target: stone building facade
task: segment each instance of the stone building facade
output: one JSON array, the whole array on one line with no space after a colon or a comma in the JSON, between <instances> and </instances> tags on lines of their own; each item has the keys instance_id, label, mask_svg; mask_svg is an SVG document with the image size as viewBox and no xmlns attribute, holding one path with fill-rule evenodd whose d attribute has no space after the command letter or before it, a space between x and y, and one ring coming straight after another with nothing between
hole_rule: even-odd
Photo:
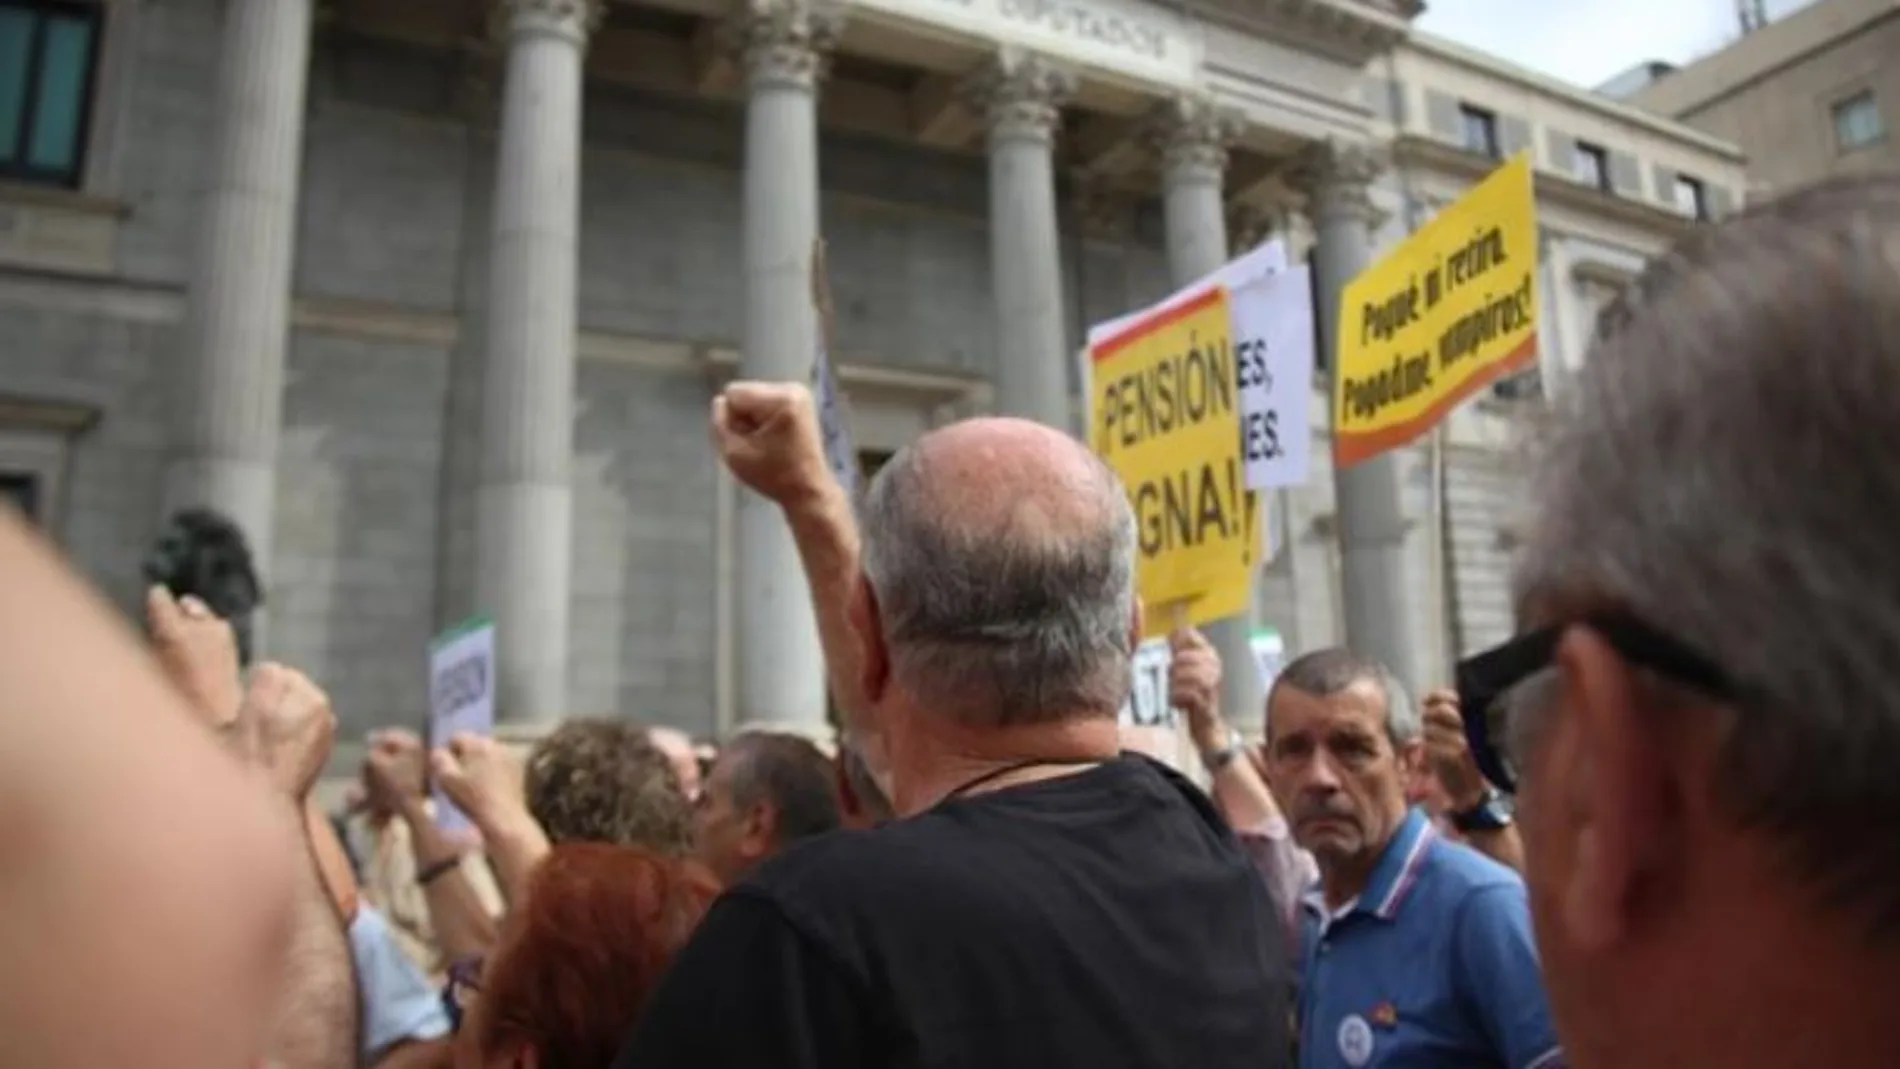
<instances>
[{"instance_id":1,"label":"stone building facade","mask_svg":"<svg viewBox=\"0 0 1900 1069\"><path fill-rule=\"evenodd\" d=\"M1818 0L1742 36L1724 48L1680 67L1664 67L1627 95L1628 102L1739 145L1751 157L1750 181L1757 194L1789 190L1834 175L1900 170L1900 24L1900 0ZM1686 205L1693 205L1698 191L1660 173L1654 181L1667 184Z\"/></svg>"},{"instance_id":2,"label":"stone building facade","mask_svg":"<svg viewBox=\"0 0 1900 1069\"><path fill-rule=\"evenodd\" d=\"M1143 306L1251 244L1277 234L1341 279L1520 143L1537 151L1546 215L1551 351L1573 362L1590 303L1688 224L1639 189L1579 183L1564 137L1591 138L1614 160L1671 161L1740 194L1741 160L1733 148L1409 33L1410 0L862 0L820 6L798 0L412 0L0 0L0 46L28 58L16 121L0 113L0 483L119 602L136 602L139 558L170 508L206 502L237 516L258 545L268 585L265 653L307 667L331 689L348 730L423 720L426 637L475 611L500 620L506 715L527 724L575 713L641 716L709 735L744 720L818 721L825 706L802 580L778 518L724 478L704 438L708 399L732 375L803 378L811 360L808 248L821 232L828 246L839 367L858 445L871 465L933 425L983 411L1074 421L1086 325ZM1437 678L1466 631L1445 608L1498 601L1487 561L1504 551L1513 397L1498 396L1461 411L1442 443L1400 455L1407 524L1381 535L1404 560L1419 679ZM1282 516L1288 549L1262 575L1258 615L1298 647L1338 640L1342 626L1331 483L1321 470ZM1490 115L1494 145L1473 136L1465 113Z\"/></svg>"}]
</instances>

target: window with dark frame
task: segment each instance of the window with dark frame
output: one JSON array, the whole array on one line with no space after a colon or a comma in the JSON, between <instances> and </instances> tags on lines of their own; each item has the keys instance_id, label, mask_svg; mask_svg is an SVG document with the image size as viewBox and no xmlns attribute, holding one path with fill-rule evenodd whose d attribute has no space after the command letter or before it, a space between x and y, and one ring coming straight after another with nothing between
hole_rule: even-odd
<instances>
[{"instance_id":1,"label":"window with dark frame","mask_svg":"<svg viewBox=\"0 0 1900 1069\"><path fill-rule=\"evenodd\" d=\"M100 5L62 0L0 0L0 178L74 188L81 182L101 25Z\"/></svg>"},{"instance_id":2,"label":"window with dark frame","mask_svg":"<svg viewBox=\"0 0 1900 1069\"><path fill-rule=\"evenodd\" d=\"M1604 147L1586 142L1577 141L1574 148L1572 173L1580 183L1602 191L1611 190L1609 175L1608 154Z\"/></svg>"},{"instance_id":3,"label":"window with dark frame","mask_svg":"<svg viewBox=\"0 0 1900 1069\"><path fill-rule=\"evenodd\" d=\"M1460 104L1460 112L1463 147L1467 150L1494 159L1500 156L1496 116L1491 111L1468 104Z\"/></svg>"},{"instance_id":4,"label":"window with dark frame","mask_svg":"<svg viewBox=\"0 0 1900 1069\"><path fill-rule=\"evenodd\" d=\"M1831 109L1838 150L1850 151L1874 144L1884 139L1886 133L1883 120L1873 90L1861 91L1833 104Z\"/></svg>"},{"instance_id":5,"label":"window with dark frame","mask_svg":"<svg viewBox=\"0 0 1900 1069\"><path fill-rule=\"evenodd\" d=\"M1674 189L1675 206L1680 213L1698 221L1706 221L1710 218L1705 187L1701 180L1688 175L1677 174Z\"/></svg>"}]
</instances>

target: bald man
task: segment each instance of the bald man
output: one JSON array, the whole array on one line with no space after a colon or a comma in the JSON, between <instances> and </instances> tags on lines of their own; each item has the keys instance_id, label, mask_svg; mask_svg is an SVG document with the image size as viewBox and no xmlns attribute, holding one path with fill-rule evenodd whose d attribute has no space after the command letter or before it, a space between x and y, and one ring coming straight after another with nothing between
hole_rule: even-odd
<instances>
[{"instance_id":1,"label":"bald man","mask_svg":"<svg viewBox=\"0 0 1900 1069\"><path fill-rule=\"evenodd\" d=\"M1141 617L1134 593L1135 523L1122 486L1097 458L1061 432L1015 419L972 420L935 431L896 455L874 478L861 505L862 531L827 466L811 396L802 386L736 383L713 404L714 443L736 478L783 509L811 582L834 691L888 783L898 820L871 831L818 837L767 861L717 902L672 968L616 1062L626 1067L847 1067L904 1064L1042 1068L1051 1065L1266 1067L1289 1065L1290 960L1272 902L1203 794L1153 760L1119 753L1117 713L1128 692Z\"/></svg>"}]
</instances>

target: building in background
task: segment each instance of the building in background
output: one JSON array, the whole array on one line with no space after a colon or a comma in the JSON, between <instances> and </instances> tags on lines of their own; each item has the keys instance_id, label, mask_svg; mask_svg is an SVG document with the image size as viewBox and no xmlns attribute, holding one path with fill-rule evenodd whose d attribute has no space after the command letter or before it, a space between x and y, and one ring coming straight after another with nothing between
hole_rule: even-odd
<instances>
[{"instance_id":1,"label":"building in background","mask_svg":"<svg viewBox=\"0 0 1900 1069\"><path fill-rule=\"evenodd\" d=\"M349 737L374 724L422 720L426 637L477 610L499 615L515 718L614 713L671 722L703 736L746 720L823 715L816 641L781 523L725 478L704 438L708 398L732 374L802 377L813 336L804 270L810 235L826 236L836 314L834 358L868 466L939 423L993 410L1071 421L1080 389L1073 353L1088 325L1151 303L1210 263L1279 234L1303 257L1328 226L1370 228L1373 248L1389 245L1514 151L1534 152L1544 221L1546 354L1552 384L1577 360L1596 304L1697 218L1717 216L1740 197L1742 159L1732 146L1408 31L1411 0L864 0L819 8L800 0L411 0L96 0L0 0L0 485L121 603L137 604L139 558L171 506L208 500L244 522L268 579L264 652L307 668L331 690ZM1415 678L1440 679L1450 657L1501 629L1513 428L1537 392L1518 385L1466 406L1436 449L1408 449L1406 553L1421 635ZM1288 548L1260 583L1260 618L1297 649L1339 641L1341 622L1331 484L1323 467L1289 503Z\"/></svg>"},{"instance_id":2,"label":"building in background","mask_svg":"<svg viewBox=\"0 0 1900 1069\"><path fill-rule=\"evenodd\" d=\"M1750 159L1750 179L1757 194L1792 189L1830 175L1900 169L1900 30L1900 0L1821 0L1743 35L1726 48L1654 78L1627 96L1628 103L1695 127L1740 146Z\"/></svg>"}]
</instances>

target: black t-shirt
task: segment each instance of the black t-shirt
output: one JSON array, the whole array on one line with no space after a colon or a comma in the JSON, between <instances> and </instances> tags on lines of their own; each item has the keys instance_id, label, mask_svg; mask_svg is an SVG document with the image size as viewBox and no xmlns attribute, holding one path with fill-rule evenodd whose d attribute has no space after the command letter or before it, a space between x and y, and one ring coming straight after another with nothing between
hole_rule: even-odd
<instances>
[{"instance_id":1,"label":"black t-shirt","mask_svg":"<svg viewBox=\"0 0 1900 1069\"><path fill-rule=\"evenodd\" d=\"M720 897L651 999L614 1069L854 1069L858 1067L1085 1069L1277 1069L1290 1064L1291 959L1269 894L1202 793L1180 777L1144 757L1128 756L1076 774L947 801L923 814L869 832L837 833L799 844Z\"/></svg>"}]
</instances>

